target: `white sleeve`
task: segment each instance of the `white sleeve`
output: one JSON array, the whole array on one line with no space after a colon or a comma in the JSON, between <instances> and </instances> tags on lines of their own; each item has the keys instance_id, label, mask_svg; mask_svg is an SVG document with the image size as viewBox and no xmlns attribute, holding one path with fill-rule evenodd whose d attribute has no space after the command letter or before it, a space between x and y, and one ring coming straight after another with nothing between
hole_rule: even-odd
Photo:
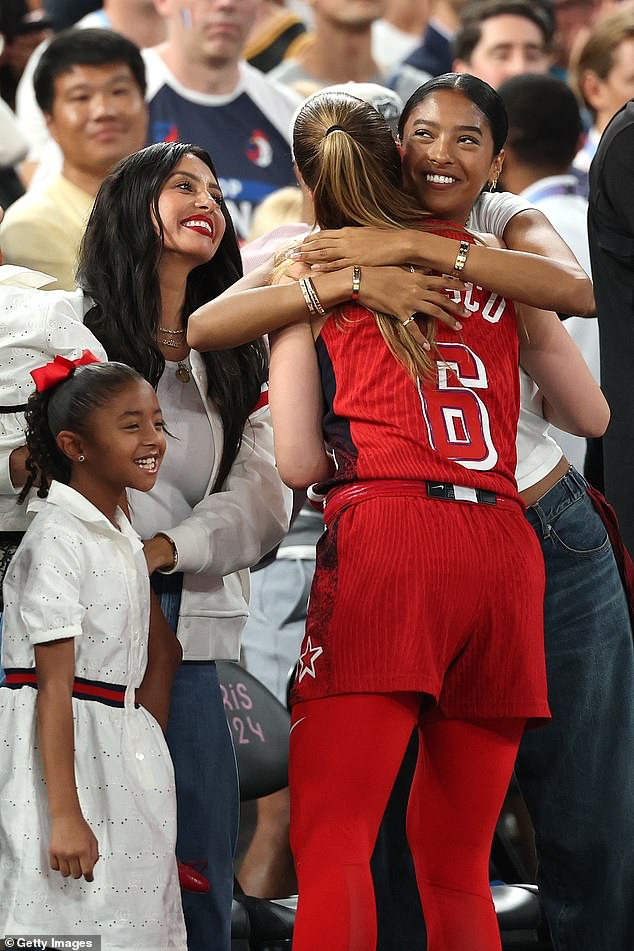
<instances>
[{"instance_id":1,"label":"white sleeve","mask_svg":"<svg viewBox=\"0 0 634 951\"><path fill-rule=\"evenodd\" d=\"M43 151L50 138L45 119L36 101L33 83L34 74L42 54L50 41L45 39L34 51L29 59L19 82L16 95L16 113L20 126L28 141L29 150L26 160L36 162L41 160Z\"/></svg>"},{"instance_id":2,"label":"white sleeve","mask_svg":"<svg viewBox=\"0 0 634 951\"><path fill-rule=\"evenodd\" d=\"M504 231L509 221L517 214L523 211L533 209L533 205L521 197L509 192L483 192L473 207L467 223L469 230L480 233L494 235L499 238L503 237Z\"/></svg>"},{"instance_id":3,"label":"white sleeve","mask_svg":"<svg viewBox=\"0 0 634 951\"><path fill-rule=\"evenodd\" d=\"M80 586L82 574L81 551L73 542L77 539L59 531L59 526L48 526L42 531L31 530L31 536L16 556L15 565L11 566L6 592L8 600L18 604L18 616L31 644L39 644L70 637L74 638L82 634L82 623L86 610L80 599ZM37 527L37 516L33 524Z\"/></svg>"},{"instance_id":4,"label":"white sleeve","mask_svg":"<svg viewBox=\"0 0 634 951\"><path fill-rule=\"evenodd\" d=\"M28 144L16 118L9 106L0 98L0 167L11 166L25 157L27 152Z\"/></svg>"},{"instance_id":5,"label":"white sleeve","mask_svg":"<svg viewBox=\"0 0 634 951\"><path fill-rule=\"evenodd\" d=\"M207 496L196 505L191 516L167 532L176 545L178 556L177 570L194 573L207 573L220 577L254 565L280 542L288 531L292 502L292 492L282 482L276 469L273 451L273 436L268 405L252 413L245 427L241 447L223 490Z\"/></svg>"}]
</instances>

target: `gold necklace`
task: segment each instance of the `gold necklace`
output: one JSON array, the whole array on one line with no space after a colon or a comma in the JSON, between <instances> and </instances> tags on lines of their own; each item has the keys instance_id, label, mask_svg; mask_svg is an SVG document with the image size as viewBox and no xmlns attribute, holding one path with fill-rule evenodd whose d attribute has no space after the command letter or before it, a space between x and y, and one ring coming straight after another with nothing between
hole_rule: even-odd
<instances>
[{"instance_id":1,"label":"gold necklace","mask_svg":"<svg viewBox=\"0 0 634 951\"><path fill-rule=\"evenodd\" d=\"M184 384L189 382L191 378L191 375L185 361L179 361L177 369L175 372L175 376L180 382Z\"/></svg>"}]
</instances>

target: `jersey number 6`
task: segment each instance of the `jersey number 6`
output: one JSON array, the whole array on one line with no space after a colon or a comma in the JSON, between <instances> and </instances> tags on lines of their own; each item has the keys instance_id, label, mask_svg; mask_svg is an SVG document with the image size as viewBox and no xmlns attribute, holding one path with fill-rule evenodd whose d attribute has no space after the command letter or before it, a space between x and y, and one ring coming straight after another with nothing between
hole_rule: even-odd
<instances>
[{"instance_id":1,"label":"jersey number 6","mask_svg":"<svg viewBox=\"0 0 634 951\"><path fill-rule=\"evenodd\" d=\"M469 469L486 471L494 467L499 457L491 438L489 414L485 404L478 395L477 390L487 390L488 382L486 369L482 361L470 348L463 344L438 342L437 347L440 357L437 362L437 384L435 390L428 386L424 390L419 381L418 389L430 444L440 455Z\"/></svg>"}]
</instances>

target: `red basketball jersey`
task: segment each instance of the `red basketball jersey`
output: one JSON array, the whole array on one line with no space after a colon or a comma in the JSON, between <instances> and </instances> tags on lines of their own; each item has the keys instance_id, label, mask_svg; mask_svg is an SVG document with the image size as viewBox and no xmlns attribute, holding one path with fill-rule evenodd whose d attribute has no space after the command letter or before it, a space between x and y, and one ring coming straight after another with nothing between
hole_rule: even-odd
<instances>
[{"instance_id":1,"label":"red basketball jersey","mask_svg":"<svg viewBox=\"0 0 634 951\"><path fill-rule=\"evenodd\" d=\"M415 381L390 352L370 311L350 302L326 321L316 342L326 406L324 421L325 439L336 461L336 473L323 489L354 480L397 479L438 481L491 490L500 494L515 496L516 435L519 406L518 341L513 303L481 287L468 284L464 292L455 292L471 315L463 320L463 331L455 332L439 322L433 355L436 369L433 378ZM438 223L432 230L445 236L474 241L458 227Z\"/></svg>"}]
</instances>

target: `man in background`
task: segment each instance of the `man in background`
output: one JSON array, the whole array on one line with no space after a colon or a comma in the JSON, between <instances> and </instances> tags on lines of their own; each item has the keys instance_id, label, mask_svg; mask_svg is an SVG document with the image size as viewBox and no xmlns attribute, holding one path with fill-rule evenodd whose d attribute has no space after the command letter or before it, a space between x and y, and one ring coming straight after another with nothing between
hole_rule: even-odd
<instances>
[{"instance_id":1,"label":"man in background","mask_svg":"<svg viewBox=\"0 0 634 951\"><path fill-rule=\"evenodd\" d=\"M495 89L512 76L528 73L548 73L552 63L551 46L553 37L552 22L541 6L529 0L483 0L471 4L464 9L460 26L457 31L453 44L454 56L453 69L457 72L470 73L487 82Z\"/></svg>"},{"instance_id":2,"label":"man in background","mask_svg":"<svg viewBox=\"0 0 634 951\"><path fill-rule=\"evenodd\" d=\"M116 33L102 30L71 30L59 34L46 49L39 62L34 79L37 102L45 117L49 132L61 150L63 161L62 171L41 188L29 191L8 209L1 231L1 238L6 262L50 274L57 282L48 288L72 290L75 286L75 267L80 241L97 192L105 176L115 162L144 146L147 130L147 109L145 103L145 69L140 52L133 43Z\"/></svg>"}]
</instances>

